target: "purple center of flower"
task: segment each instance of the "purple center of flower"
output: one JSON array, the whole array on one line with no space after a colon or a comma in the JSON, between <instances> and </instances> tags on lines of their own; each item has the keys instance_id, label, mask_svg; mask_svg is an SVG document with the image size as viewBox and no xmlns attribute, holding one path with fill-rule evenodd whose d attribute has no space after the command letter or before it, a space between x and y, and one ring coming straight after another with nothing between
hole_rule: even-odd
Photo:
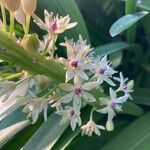
<instances>
[{"instance_id":1,"label":"purple center of flower","mask_svg":"<svg viewBox=\"0 0 150 150\"><path fill-rule=\"evenodd\" d=\"M55 32L57 29L58 28L57 23L55 20L50 26L50 30L53 32Z\"/></svg>"},{"instance_id":2,"label":"purple center of flower","mask_svg":"<svg viewBox=\"0 0 150 150\"><path fill-rule=\"evenodd\" d=\"M126 89L128 88L126 83L124 83L123 88L124 90L128 90Z\"/></svg>"},{"instance_id":3,"label":"purple center of flower","mask_svg":"<svg viewBox=\"0 0 150 150\"><path fill-rule=\"evenodd\" d=\"M71 117L75 115L75 112L72 108L70 111L70 115Z\"/></svg>"},{"instance_id":4,"label":"purple center of flower","mask_svg":"<svg viewBox=\"0 0 150 150\"><path fill-rule=\"evenodd\" d=\"M104 74L106 70L107 69L102 68L101 69L97 69L97 73L103 75L104 75Z\"/></svg>"},{"instance_id":5,"label":"purple center of flower","mask_svg":"<svg viewBox=\"0 0 150 150\"><path fill-rule=\"evenodd\" d=\"M70 67L77 68L78 66L78 60L72 60L70 64L72 66Z\"/></svg>"},{"instance_id":6,"label":"purple center of flower","mask_svg":"<svg viewBox=\"0 0 150 150\"><path fill-rule=\"evenodd\" d=\"M81 88L76 88L75 90L74 88L74 92L76 95L80 95L81 93Z\"/></svg>"},{"instance_id":7,"label":"purple center of flower","mask_svg":"<svg viewBox=\"0 0 150 150\"><path fill-rule=\"evenodd\" d=\"M117 103L113 102L112 101L111 106L114 110L116 108L116 104Z\"/></svg>"}]
</instances>

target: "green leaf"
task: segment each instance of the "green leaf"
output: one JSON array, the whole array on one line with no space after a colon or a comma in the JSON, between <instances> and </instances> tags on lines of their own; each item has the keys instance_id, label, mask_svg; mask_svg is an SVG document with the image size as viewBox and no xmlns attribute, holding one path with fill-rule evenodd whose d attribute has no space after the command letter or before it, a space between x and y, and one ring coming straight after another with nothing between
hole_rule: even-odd
<instances>
[{"instance_id":1,"label":"green leaf","mask_svg":"<svg viewBox=\"0 0 150 150\"><path fill-rule=\"evenodd\" d=\"M149 150L150 148L150 141L149 143L150 135L150 112L147 113L137 120L135 121L121 132L119 135L110 142L105 145L104 147L100 148L100 150Z\"/></svg>"},{"instance_id":2,"label":"green leaf","mask_svg":"<svg viewBox=\"0 0 150 150\"><path fill-rule=\"evenodd\" d=\"M146 105L150 106L150 89L142 88L138 88L140 89L135 89L135 90L133 94L133 98L135 103L138 104Z\"/></svg>"},{"instance_id":3,"label":"green leaf","mask_svg":"<svg viewBox=\"0 0 150 150\"><path fill-rule=\"evenodd\" d=\"M138 3L137 4L137 5L140 9L150 11L150 1L148 0L142 0Z\"/></svg>"},{"instance_id":4,"label":"green leaf","mask_svg":"<svg viewBox=\"0 0 150 150\"><path fill-rule=\"evenodd\" d=\"M75 1L71 0L41 0L43 1L38 1L38 10L37 8L38 12L36 12L40 15L44 13L44 9L47 9L48 11L52 11L57 14L57 13L63 16L64 15L65 15L69 14L71 18L71 21L74 22L78 22L78 25L74 28L64 33L66 37L67 35L69 39L70 38L78 38L79 33L80 34L89 41L90 41L89 38L88 32L84 22L83 18L77 5Z\"/></svg>"},{"instance_id":5,"label":"green leaf","mask_svg":"<svg viewBox=\"0 0 150 150\"><path fill-rule=\"evenodd\" d=\"M17 110L10 114L7 118L2 121L1 120L0 127L0 147L1 147L7 142L17 133L22 129L28 125L29 123L30 122L26 120L26 115L23 113L22 113L20 109L17 109Z\"/></svg>"},{"instance_id":6,"label":"green leaf","mask_svg":"<svg viewBox=\"0 0 150 150\"><path fill-rule=\"evenodd\" d=\"M119 34L127 29L136 23L141 19L149 13L146 11L141 11L143 12L139 12L132 15L128 15L124 16L119 19L111 26L110 31L110 35L113 37Z\"/></svg>"},{"instance_id":7,"label":"green leaf","mask_svg":"<svg viewBox=\"0 0 150 150\"><path fill-rule=\"evenodd\" d=\"M122 112L119 113L123 114L126 114L136 116L141 116L143 114L143 110L138 106L133 103L129 102L127 102L123 104Z\"/></svg>"},{"instance_id":8,"label":"green leaf","mask_svg":"<svg viewBox=\"0 0 150 150\"><path fill-rule=\"evenodd\" d=\"M67 128L68 124L62 125L60 125L61 117L60 117L54 113L51 115L50 116L47 121L42 124L42 125L35 133L23 148L23 150L30 150L28 149L37 150L43 150L41 149L47 150L51 149L55 143L56 143L58 139L62 134L65 130Z\"/></svg>"},{"instance_id":9,"label":"green leaf","mask_svg":"<svg viewBox=\"0 0 150 150\"><path fill-rule=\"evenodd\" d=\"M126 49L136 46L138 45L136 44L129 44L125 42L113 42L115 43L104 44L106 45L99 46L95 48L94 48L93 52L94 50L94 55L95 57L98 56L102 57L103 56L114 53L115 52L116 52Z\"/></svg>"}]
</instances>

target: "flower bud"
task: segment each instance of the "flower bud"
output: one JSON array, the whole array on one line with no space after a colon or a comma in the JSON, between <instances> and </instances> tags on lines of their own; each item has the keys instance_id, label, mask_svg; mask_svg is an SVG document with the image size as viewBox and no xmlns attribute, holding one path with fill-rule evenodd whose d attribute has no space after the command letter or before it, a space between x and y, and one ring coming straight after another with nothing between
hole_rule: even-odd
<instances>
[{"instance_id":1,"label":"flower bud","mask_svg":"<svg viewBox=\"0 0 150 150\"><path fill-rule=\"evenodd\" d=\"M25 14L30 16L35 12L37 5L37 0L21 0L21 4L24 12L25 12Z\"/></svg>"},{"instance_id":2,"label":"flower bud","mask_svg":"<svg viewBox=\"0 0 150 150\"><path fill-rule=\"evenodd\" d=\"M24 26L25 26L26 22L26 16L21 6L15 13L15 18L18 22Z\"/></svg>"},{"instance_id":3,"label":"flower bud","mask_svg":"<svg viewBox=\"0 0 150 150\"><path fill-rule=\"evenodd\" d=\"M38 35L36 34L30 34L28 35L22 39L21 43L25 50L32 53L35 52L37 52L39 47L39 42Z\"/></svg>"},{"instance_id":4,"label":"flower bud","mask_svg":"<svg viewBox=\"0 0 150 150\"><path fill-rule=\"evenodd\" d=\"M34 79L37 87L38 88L41 90L48 86L49 82L50 82L50 78L44 75L36 75Z\"/></svg>"},{"instance_id":5,"label":"flower bud","mask_svg":"<svg viewBox=\"0 0 150 150\"><path fill-rule=\"evenodd\" d=\"M9 11L14 12L18 10L21 4L20 0L3 0L3 2L5 5L5 6Z\"/></svg>"},{"instance_id":6,"label":"flower bud","mask_svg":"<svg viewBox=\"0 0 150 150\"><path fill-rule=\"evenodd\" d=\"M113 131L114 127L114 125L113 121L107 121L106 124L106 130L109 131Z\"/></svg>"}]
</instances>

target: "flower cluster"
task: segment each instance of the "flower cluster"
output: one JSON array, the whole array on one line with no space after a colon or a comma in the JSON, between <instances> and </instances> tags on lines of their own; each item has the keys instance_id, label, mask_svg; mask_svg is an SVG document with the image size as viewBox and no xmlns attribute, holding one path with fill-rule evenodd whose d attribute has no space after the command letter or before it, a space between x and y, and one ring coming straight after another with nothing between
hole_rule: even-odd
<instances>
[{"instance_id":1,"label":"flower cluster","mask_svg":"<svg viewBox=\"0 0 150 150\"><path fill-rule=\"evenodd\" d=\"M47 112L50 104L52 108L56 108L56 114L61 116L62 118L61 124L70 123L72 130L75 130L77 126L80 126L82 130L82 135L86 135L91 136L93 132L99 136L101 135L100 130L105 130L112 131L114 127L113 119L116 115L116 113L122 111L123 103L132 98L131 94L133 91L134 81L128 81L128 78L124 78L122 73L118 76L118 72L113 69L107 55L102 57L94 57L93 55L94 51L88 43L80 35L78 40L76 41L65 38L65 42L60 43L60 46L65 47L67 56L66 58L62 57L58 58L55 54L57 40L59 35L67 30L77 26L76 22L71 23L69 15L65 16L54 15L52 12L44 11L44 22L34 13L36 9L37 0L17 0L16 2L9 0L4 0L0 4L5 6L9 11L12 17L11 21L15 18L23 27L25 33L23 38L19 39L16 38L13 28L14 23L15 22L10 22L10 36L14 38L20 46L22 46L29 54L38 53L45 59L59 63L61 67L65 70L65 82L57 84L50 78L44 75L32 75L25 72L19 76L19 81L15 82L14 81L2 80L0 82L0 120L5 118L8 114L12 112L20 106L23 106L23 112L27 113L27 119L32 118L32 123L35 123L38 119L40 113L44 111L44 119L47 120ZM35 23L43 30L47 31L47 35L44 35L43 40L40 41L37 34L29 34L29 28L31 17L33 18ZM93 116L94 112L108 115L107 120L105 125L99 125L94 121ZM92 109L89 119L86 124L82 125L82 109L88 105L90 105ZM107 90L102 90L105 83ZM106 94L108 89L109 90L108 97ZM5 26L4 23L0 24L0 26ZM42 91L46 89L46 94ZM3 22L5 22L5 18L3 18ZM12 79L17 76L13 76Z\"/></svg>"}]
</instances>

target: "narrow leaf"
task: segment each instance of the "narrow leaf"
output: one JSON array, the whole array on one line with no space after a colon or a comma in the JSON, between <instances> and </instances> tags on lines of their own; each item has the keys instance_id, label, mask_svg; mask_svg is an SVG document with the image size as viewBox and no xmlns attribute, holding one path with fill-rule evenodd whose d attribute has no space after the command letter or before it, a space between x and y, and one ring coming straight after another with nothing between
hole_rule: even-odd
<instances>
[{"instance_id":1,"label":"narrow leaf","mask_svg":"<svg viewBox=\"0 0 150 150\"><path fill-rule=\"evenodd\" d=\"M149 143L150 135L150 112L147 113L137 120L135 121L121 132L119 135L110 142L105 145L104 147L98 149L103 150L149 150L150 148L150 141Z\"/></svg>"},{"instance_id":2,"label":"narrow leaf","mask_svg":"<svg viewBox=\"0 0 150 150\"><path fill-rule=\"evenodd\" d=\"M60 125L61 117L60 117L54 113L48 118L48 119L35 133L23 148L23 150L30 150L28 149L37 150L48 150L52 148L55 143L56 143L58 139L62 134L65 130L67 128L68 124L62 125Z\"/></svg>"}]
</instances>

